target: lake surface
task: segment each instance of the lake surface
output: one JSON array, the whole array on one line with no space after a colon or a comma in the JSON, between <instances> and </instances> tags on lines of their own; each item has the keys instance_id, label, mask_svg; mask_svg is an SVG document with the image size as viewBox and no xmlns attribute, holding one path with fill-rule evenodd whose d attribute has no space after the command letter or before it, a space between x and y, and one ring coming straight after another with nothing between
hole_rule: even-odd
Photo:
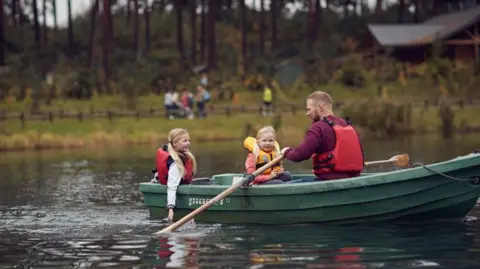
<instances>
[{"instance_id":1,"label":"lake surface","mask_svg":"<svg viewBox=\"0 0 480 269\"><path fill-rule=\"evenodd\" d=\"M7 268L390 268L457 268L480 269L480 207L474 208L465 221L434 221L426 223L399 223L337 226L326 225L270 226L206 224L198 223L196 228L182 231L166 237L153 239L148 235L167 226L165 220L150 220L138 189L138 183L150 180L153 166L155 149L144 147L116 149L86 149L67 151L18 152L0 154L0 269ZM435 136L414 137L394 140L376 139L366 140L364 145L367 160L387 159L396 154L408 152L413 162L431 163L470 153L480 147L479 135L460 135L448 141ZM228 172L243 172L245 153L241 141L232 142L197 144L193 148L200 167L199 176ZM310 161L299 163L285 162L286 169L292 172L310 172ZM373 167L370 171L392 169L388 166ZM282 146L294 146L298 141L282 142Z\"/></svg>"}]
</instances>

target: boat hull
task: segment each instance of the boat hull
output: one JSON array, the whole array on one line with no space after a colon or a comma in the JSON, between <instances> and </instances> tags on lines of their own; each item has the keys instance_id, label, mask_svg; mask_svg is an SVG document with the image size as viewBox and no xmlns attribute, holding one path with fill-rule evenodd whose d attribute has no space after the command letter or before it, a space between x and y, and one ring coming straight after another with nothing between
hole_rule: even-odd
<instances>
[{"instance_id":1,"label":"boat hull","mask_svg":"<svg viewBox=\"0 0 480 269\"><path fill-rule=\"evenodd\" d=\"M393 220L420 220L464 218L475 205L480 195L480 186L475 178L480 176L480 155L474 154L427 166L432 170L419 167L383 173L367 174L355 178L309 183L297 183L265 186L241 187L205 211L195 217L195 220L204 222L227 223L288 224L329 222L340 223L351 223ZM208 201L229 187L232 177L236 174L223 174L212 177L212 185L183 185L179 187L175 212L176 219L184 216ZM166 187L158 184L142 183L140 187L152 218L165 218L167 213L165 208L166 194ZM295 175L296 179L312 175ZM444 174L461 180L445 177Z\"/></svg>"}]
</instances>

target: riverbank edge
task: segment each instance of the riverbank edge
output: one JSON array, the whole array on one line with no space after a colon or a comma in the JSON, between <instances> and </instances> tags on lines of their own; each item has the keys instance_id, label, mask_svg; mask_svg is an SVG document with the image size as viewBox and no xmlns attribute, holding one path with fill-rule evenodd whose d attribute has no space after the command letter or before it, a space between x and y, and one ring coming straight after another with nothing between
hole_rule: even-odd
<instances>
[{"instance_id":1,"label":"riverbank edge","mask_svg":"<svg viewBox=\"0 0 480 269\"><path fill-rule=\"evenodd\" d=\"M25 133L19 133L8 136L4 135L0 136L0 153L25 151L77 149L86 148L98 148L125 147L139 145L150 145L157 148L167 136L167 133L155 132L147 132L133 135L117 132L111 132L99 131L85 134L80 137L72 135L63 135L48 133L41 133L34 131L30 131ZM189 130L193 143L216 142L241 141L246 137L246 134L239 134L235 135L229 134L215 134L207 135L198 133L194 130ZM277 135L278 140L292 139L301 140L305 134L307 127L303 130L292 131L290 128L287 132L280 130ZM407 131L395 134L389 137L401 136L407 136L431 134L439 134L441 130L437 127L418 131ZM456 128L452 135L471 133L480 133L480 126ZM360 126L357 129L362 137L366 136L380 138L384 138L388 137L386 134L372 132Z\"/></svg>"}]
</instances>

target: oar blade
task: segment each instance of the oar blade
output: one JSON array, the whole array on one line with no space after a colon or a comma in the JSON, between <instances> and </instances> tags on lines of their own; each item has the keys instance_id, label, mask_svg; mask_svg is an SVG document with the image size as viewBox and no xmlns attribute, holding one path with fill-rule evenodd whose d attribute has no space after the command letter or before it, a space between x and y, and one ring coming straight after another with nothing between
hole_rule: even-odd
<instances>
[{"instance_id":1,"label":"oar blade","mask_svg":"<svg viewBox=\"0 0 480 269\"><path fill-rule=\"evenodd\" d=\"M410 158L409 154L403 154L395 156L395 160L393 161L393 165L395 166L404 168L405 167L409 167L410 165Z\"/></svg>"}]
</instances>

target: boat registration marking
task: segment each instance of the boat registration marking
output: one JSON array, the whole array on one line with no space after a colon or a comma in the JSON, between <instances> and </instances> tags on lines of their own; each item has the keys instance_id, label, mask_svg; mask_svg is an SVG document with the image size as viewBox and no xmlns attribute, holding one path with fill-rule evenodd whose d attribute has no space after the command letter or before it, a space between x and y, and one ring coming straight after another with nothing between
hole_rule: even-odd
<instances>
[{"instance_id":1,"label":"boat registration marking","mask_svg":"<svg viewBox=\"0 0 480 269\"><path fill-rule=\"evenodd\" d=\"M189 198L189 202L188 204L189 206L196 205L202 205L210 201L212 199L204 198ZM230 198L224 198L214 203L214 205L217 205L222 206L225 204L229 204L230 202Z\"/></svg>"}]
</instances>

